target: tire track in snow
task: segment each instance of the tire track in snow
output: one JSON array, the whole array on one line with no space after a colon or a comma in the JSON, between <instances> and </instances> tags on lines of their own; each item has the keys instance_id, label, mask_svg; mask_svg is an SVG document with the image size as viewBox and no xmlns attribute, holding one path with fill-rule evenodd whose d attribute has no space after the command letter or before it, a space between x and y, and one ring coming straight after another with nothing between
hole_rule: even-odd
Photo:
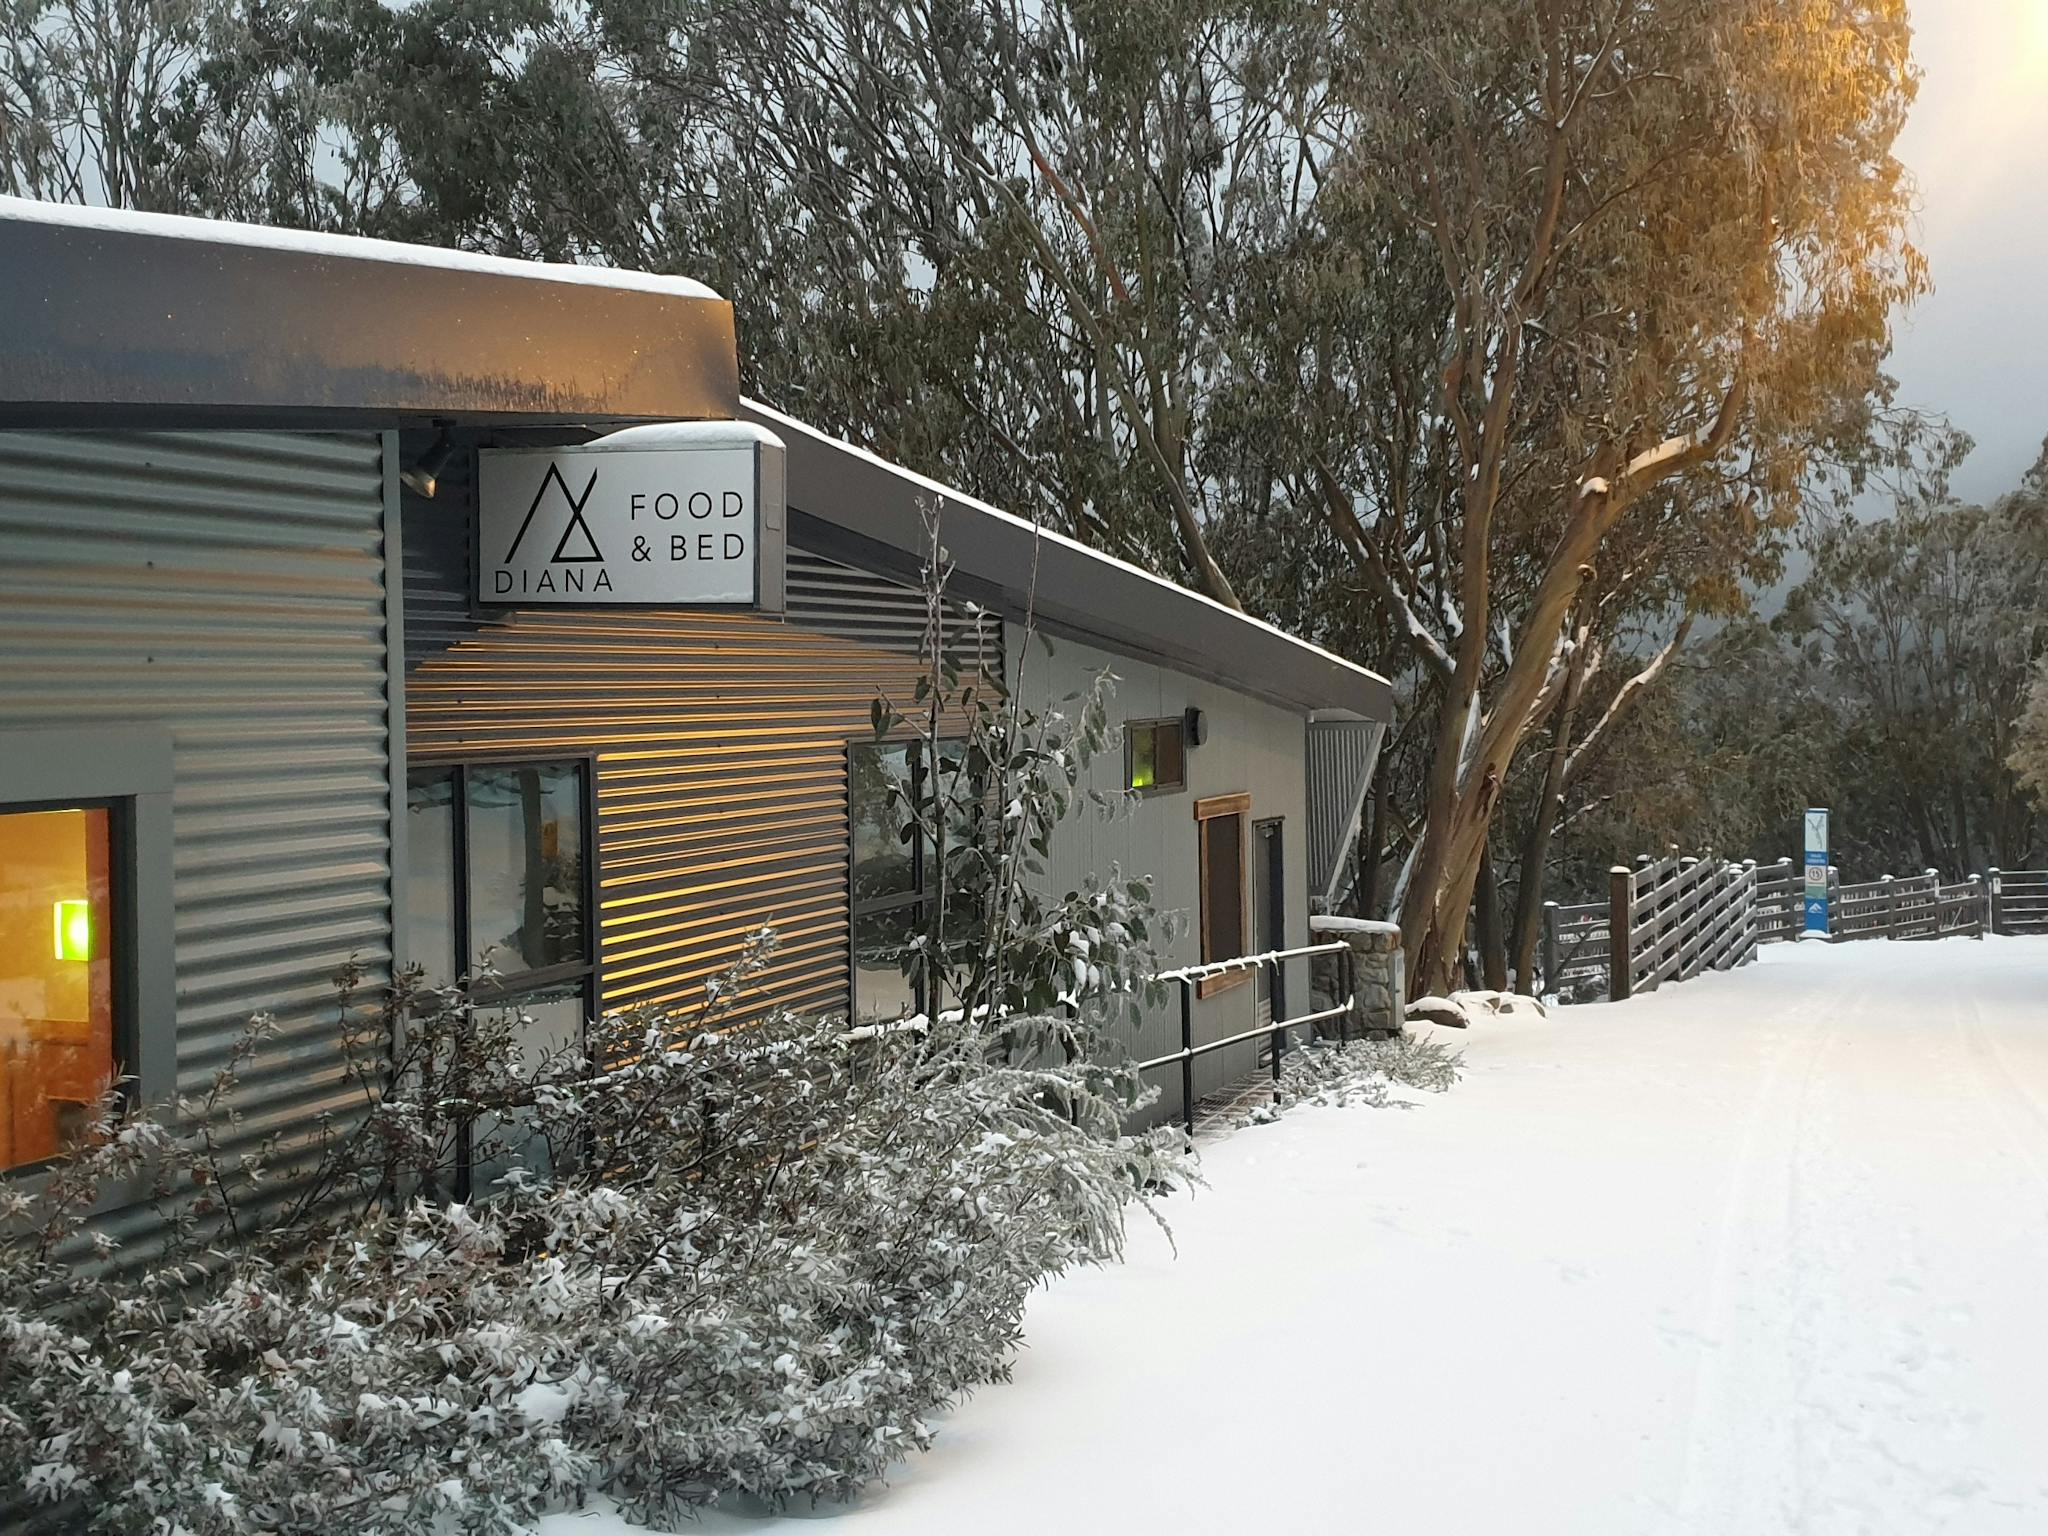
<instances>
[{"instance_id":1,"label":"tire track in snow","mask_svg":"<svg viewBox=\"0 0 2048 1536\"><path fill-rule=\"evenodd\" d=\"M1767 1352L1737 1325L1742 1305L1773 1331L1790 1331L1792 1308L1763 1293L1766 1283L1789 1284L1796 1230L1797 1162L1820 1069L1842 1037L1842 1021L1850 1006L1839 992L1807 984L1781 1002L1784 1037L1769 1059L1745 1116L1714 1235L1710 1278L1697 1330L1703 1337L1687 1416L1677 1504L1679 1530L1705 1532L1783 1530L1787 1511L1755 1507L1773 1500L1755 1456L1743 1444L1753 1440L1756 1415L1789 1408L1792 1392L1735 1392L1730 1385L1763 1369L1803 1377L1790 1358L1790 1346ZM1789 1423L1772 1427L1789 1439L1797 1434Z\"/></svg>"}]
</instances>

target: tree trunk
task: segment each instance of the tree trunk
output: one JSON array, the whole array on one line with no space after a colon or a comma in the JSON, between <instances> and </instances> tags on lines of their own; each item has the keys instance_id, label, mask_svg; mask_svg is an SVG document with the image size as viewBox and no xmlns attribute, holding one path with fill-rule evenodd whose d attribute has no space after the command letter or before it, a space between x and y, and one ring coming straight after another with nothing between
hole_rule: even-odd
<instances>
[{"instance_id":1,"label":"tree trunk","mask_svg":"<svg viewBox=\"0 0 2048 1536\"><path fill-rule=\"evenodd\" d=\"M1501 918L1500 892L1490 838L1481 855L1475 905L1476 941L1479 953L1483 984L1487 989L1498 992L1507 990L1507 964Z\"/></svg>"},{"instance_id":2,"label":"tree trunk","mask_svg":"<svg viewBox=\"0 0 2048 1536\"><path fill-rule=\"evenodd\" d=\"M1527 995L1535 995L1533 970L1543 902L1547 885L1546 868L1548 850L1565 794L1565 768L1584 673L1583 648L1573 659L1574 675L1562 704L1537 801L1523 844L1512 947L1516 989Z\"/></svg>"},{"instance_id":3,"label":"tree trunk","mask_svg":"<svg viewBox=\"0 0 2048 1536\"><path fill-rule=\"evenodd\" d=\"M1367 836L1359 846L1360 869L1355 907L1358 914L1370 918L1380 913L1380 873L1391 806L1391 783L1384 754L1376 766L1373 804Z\"/></svg>"}]
</instances>

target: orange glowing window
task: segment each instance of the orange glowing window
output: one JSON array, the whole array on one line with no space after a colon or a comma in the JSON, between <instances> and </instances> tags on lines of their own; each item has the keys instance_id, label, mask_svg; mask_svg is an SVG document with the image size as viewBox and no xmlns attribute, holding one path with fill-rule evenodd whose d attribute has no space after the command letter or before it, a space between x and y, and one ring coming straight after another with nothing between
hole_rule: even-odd
<instances>
[{"instance_id":1,"label":"orange glowing window","mask_svg":"<svg viewBox=\"0 0 2048 1536\"><path fill-rule=\"evenodd\" d=\"M21 1167L55 1156L79 1136L114 1075L114 1003L110 813L104 807L0 812L0 1169Z\"/></svg>"}]
</instances>

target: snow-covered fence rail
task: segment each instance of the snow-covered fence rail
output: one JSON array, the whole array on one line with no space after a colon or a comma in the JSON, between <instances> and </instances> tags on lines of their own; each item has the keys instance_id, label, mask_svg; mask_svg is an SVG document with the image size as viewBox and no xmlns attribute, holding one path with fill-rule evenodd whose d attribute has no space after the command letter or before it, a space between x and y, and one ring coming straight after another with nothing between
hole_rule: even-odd
<instances>
[{"instance_id":1,"label":"snow-covered fence rail","mask_svg":"<svg viewBox=\"0 0 2048 1536\"><path fill-rule=\"evenodd\" d=\"M1545 903L1542 957L1542 992L1549 997L1562 997L1605 988L1609 966L1609 911L1605 902L1566 904Z\"/></svg>"},{"instance_id":2,"label":"snow-covered fence rail","mask_svg":"<svg viewBox=\"0 0 2048 1536\"><path fill-rule=\"evenodd\" d=\"M1202 1055L1262 1038L1269 1042L1272 1078L1277 1082L1282 1076L1284 1055L1293 1029L1339 1020L1339 1038L1348 1042L1355 1003L1350 944L1339 941L1247 956L1160 973L1155 980L1179 985L1181 1049L1138 1063L1141 1074L1178 1064L1183 1118L1187 1134L1192 1138L1195 1128L1194 1062ZM1272 995L1257 985L1247 990L1255 1023L1251 1028L1199 1044L1194 1040L1193 1005L1200 984L1247 971L1256 973L1296 959L1311 959L1323 956L1337 957L1342 977L1342 998L1338 1005L1275 1021L1264 1000Z\"/></svg>"},{"instance_id":3,"label":"snow-covered fence rail","mask_svg":"<svg viewBox=\"0 0 2048 1536\"><path fill-rule=\"evenodd\" d=\"M1779 942L1795 938L1803 924L1803 869L1794 865L1790 858L1782 858L1772 864L1756 866L1759 943Z\"/></svg>"},{"instance_id":4,"label":"snow-covered fence rail","mask_svg":"<svg viewBox=\"0 0 2048 1536\"><path fill-rule=\"evenodd\" d=\"M1930 869L1914 876L1896 877L1888 875L1867 883L1831 885L1830 930L1836 939L1929 939L1947 936L1981 936L1986 927L1985 883L1978 876L1945 884L1936 870Z\"/></svg>"},{"instance_id":5,"label":"snow-covered fence rail","mask_svg":"<svg viewBox=\"0 0 2048 1536\"><path fill-rule=\"evenodd\" d=\"M1663 859L1640 858L1635 866L1614 868L1607 903L1545 904L1542 990L1547 996L1584 999L1601 993L1616 1000L1706 971L1746 963L1762 944L1794 940L1803 932L1804 870L1786 858L1770 865L1678 856L1674 848ZM2048 935L2048 871L1997 871L1945 883L1937 870L1850 884L1829 869L1830 931L1836 940L1980 937L1989 933Z\"/></svg>"},{"instance_id":6,"label":"snow-covered fence rail","mask_svg":"<svg viewBox=\"0 0 2048 1536\"><path fill-rule=\"evenodd\" d=\"M1668 981L1689 979L1709 969L1727 969L1753 959L1759 942L1756 865L1708 858L1678 857L1674 852L1663 859L1612 870L1609 904L1609 997L1620 1000Z\"/></svg>"},{"instance_id":7,"label":"snow-covered fence rail","mask_svg":"<svg viewBox=\"0 0 2048 1536\"><path fill-rule=\"evenodd\" d=\"M1991 932L2001 935L2048 935L2048 870L2010 871L1993 868L1987 874L1987 919Z\"/></svg>"}]
</instances>

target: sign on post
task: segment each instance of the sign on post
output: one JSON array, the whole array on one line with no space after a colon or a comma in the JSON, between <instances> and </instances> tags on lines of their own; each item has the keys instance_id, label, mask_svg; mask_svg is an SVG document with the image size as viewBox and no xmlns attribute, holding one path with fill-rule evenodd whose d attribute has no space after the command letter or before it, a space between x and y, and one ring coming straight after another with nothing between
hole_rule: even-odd
<instances>
[{"instance_id":1,"label":"sign on post","mask_svg":"<svg viewBox=\"0 0 2048 1536\"><path fill-rule=\"evenodd\" d=\"M783 447L772 435L733 422L636 429L586 445L545 450L489 449L479 451L476 574L478 602L506 606L569 605L742 606L780 612L784 606L785 525Z\"/></svg>"},{"instance_id":2,"label":"sign on post","mask_svg":"<svg viewBox=\"0 0 2048 1536\"><path fill-rule=\"evenodd\" d=\"M1828 810L1824 808L1808 808L1804 818L1805 863L1803 938L1829 938L1829 893Z\"/></svg>"}]
</instances>

